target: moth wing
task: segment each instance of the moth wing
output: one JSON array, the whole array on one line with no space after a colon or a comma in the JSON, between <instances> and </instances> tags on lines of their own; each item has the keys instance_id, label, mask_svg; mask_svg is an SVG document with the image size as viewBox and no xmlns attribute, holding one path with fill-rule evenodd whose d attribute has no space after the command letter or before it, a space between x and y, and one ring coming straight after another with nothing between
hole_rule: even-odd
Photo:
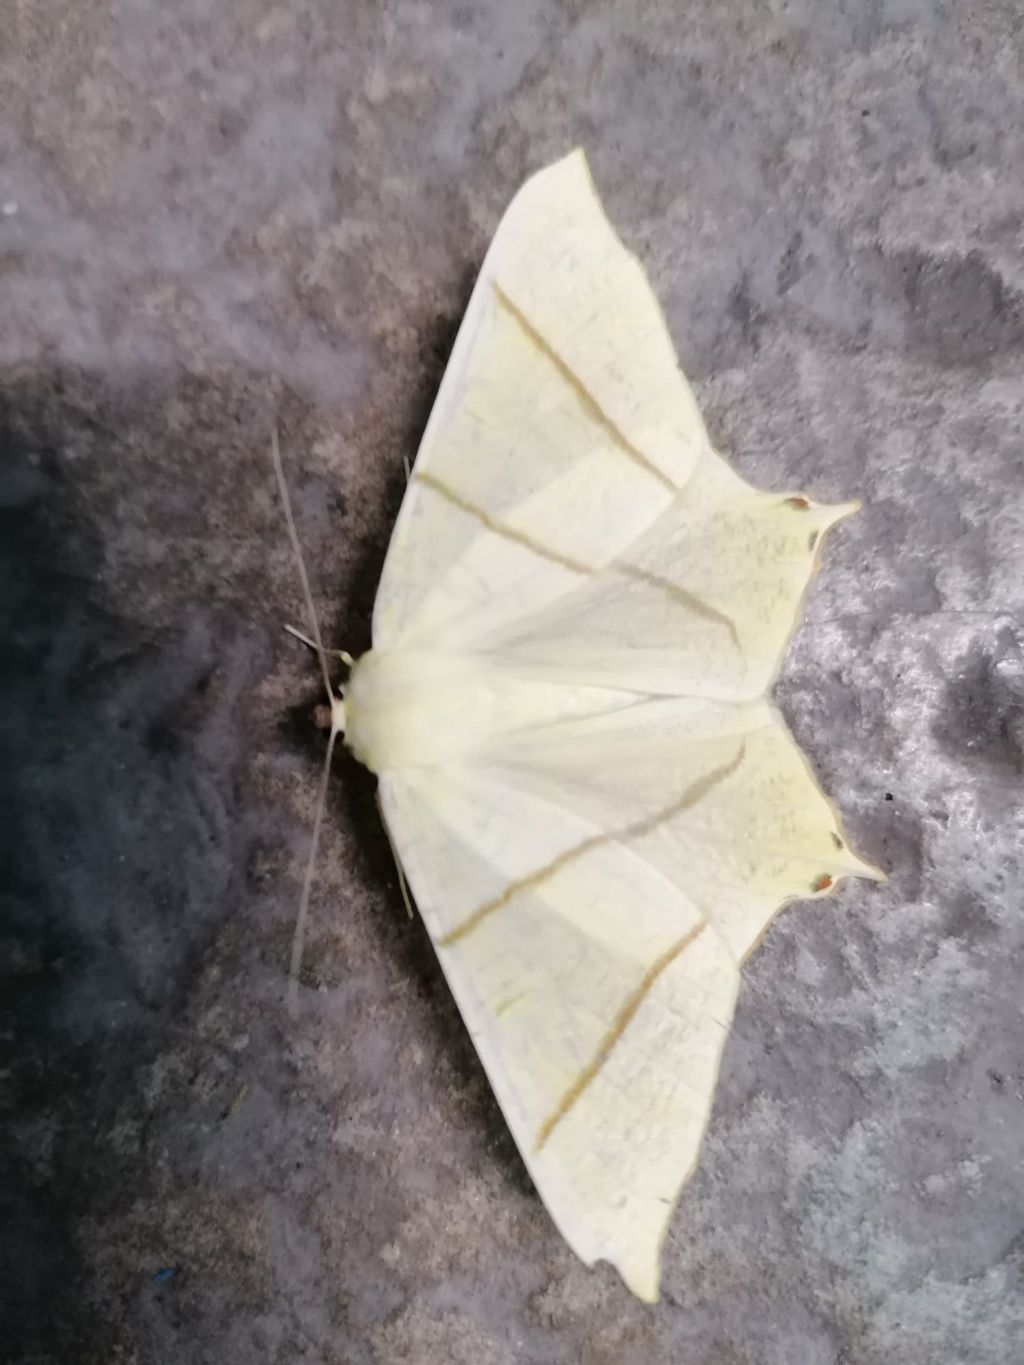
<instances>
[{"instance_id":1,"label":"moth wing","mask_svg":"<svg viewBox=\"0 0 1024 1365\"><path fill-rule=\"evenodd\" d=\"M380 790L387 825L457 1003L536 1188L563 1236L587 1265L604 1258L616 1266L630 1290L646 1301L658 1298L660 1251L677 1197L696 1161L736 996L739 971L724 941L680 890L636 851L595 824L478 766L455 771L423 769L383 775Z\"/></svg>"},{"instance_id":2,"label":"moth wing","mask_svg":"<svg viewBox=\"0 0 1024 1365\"><path fill-rule=\"evenodd\" d=\"M599 829L626 831L630 848L671 882L722 935L735 959L742 962L759 942L773 917L787 900L824 896L847 876L885 880L882 873L852 852L833 804L824 796L808 763L775 708L765 700L726 704L697 697L647 697L613 711L495 736L486 746L485 761L510 788L520 788L570 810Z\"/></svg>"},{"instance_id":3,"label":"moth wing","mask_svg":"<svg viewBox=\"0 0 1024 1365\"><path fill-rule=\"evenodd\" d=\"M375 648L463 648L488 627L512 622L555 601L633 541L670 503L708 444L705 429L642 266L617 238L601 207L580 151L536 174L523 186L502 218L478 278L428 423L392 537L375 604L373 634Z\"/></svg>"},{"instance_id":4,"label":"moth wing","mask_svg":"<svg viewBox=\"0 0 1024 1365\"><path fill-rule=\"evenodd\" d=\"M581 717L601 689L615 694L614 712L491 734L469 761L382 773L384 815L458 1004L537 1188L565 1238L585 1262L609 1259L641 1298L656 1298L660 1247L678 1193L697 1157L737 988L738 967L785 898L823 893L844 875L880 875L850 853L832 810L777 715L761 698L775 674L828 526L852 510L751 489L712 450L644 273L607 224L578 153L530 180L511 205L488 253L424 437L388 553L374 614L374 647L476 658L508 683L579 693Z\"/></svg>"},{"instance_id":5,"label":"moth wing","mask_svg":"<svg viewBox=\"0 0 1024 1365\"><path fill-rule=\"evenodd\" d=\"M474 643L473 651L494 657L504 667L557 680L664 695L688 695L726 701L760 697L772 683L798 618L801 600L815 570L826 532L839 520L857 510L858 503L824 506L801 496L762 492L738 477L710 447L700 455L685 486L652 525L607 564L552 603L515 622L496 620L484 626Z\"/></svg>"}]
</instances>

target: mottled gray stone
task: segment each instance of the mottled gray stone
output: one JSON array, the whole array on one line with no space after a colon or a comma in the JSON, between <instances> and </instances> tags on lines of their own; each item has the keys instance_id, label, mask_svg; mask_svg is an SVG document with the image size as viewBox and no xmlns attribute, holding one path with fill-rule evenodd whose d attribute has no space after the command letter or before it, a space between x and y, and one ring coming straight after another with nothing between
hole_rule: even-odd
<instances>
[{"instance_id":1,"label":"mottled gray stone","mask_svg":"<svg viewBox=\"0 0 1024 1365\"><path fill-rule=\"evenodd\" d=\"M1024 728L1024 268L1024 88L1019 5L911 0L677 3L390 3L6 0L0 39L0 300L5 1006L14 1005L12 1211L4 1223L5 1352L20 1362L344 1362L348 1365L1009 1365L1024 1358L1024 1028L1021 999ZM566 1250L532 1191L418 923L406 920L366 773L339 761L313 913L300 1021L281 1009L283 976L323 739L310 727L316 672L278 627L302 611L266 454L271 417L279 422L302 532L333 638L364 649L373 592L404 477L471 282L501 209L526 173L582 142L613 220L647 265L716 440L755 483L866 503L831 539L776 693L863 854L889 870L889 885L847 884L833 901L787 908L749 965L702 1161L671 1226L661 1306L633 1303L607 1266L590 1273Z\"/></svg>"}]
</instances>

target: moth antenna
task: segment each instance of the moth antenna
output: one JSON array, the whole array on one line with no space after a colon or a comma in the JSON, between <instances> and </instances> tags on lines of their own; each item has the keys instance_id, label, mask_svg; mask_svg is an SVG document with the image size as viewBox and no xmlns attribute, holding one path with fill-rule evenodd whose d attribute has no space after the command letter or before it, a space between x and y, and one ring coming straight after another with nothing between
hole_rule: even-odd
<instances>
[{"instance_id":1,"label":"moth antenna","mask_svg":"<svg viewBox=\"0 0 1024 1365\"><path fill-rule=\"evenodd\" d=\"M293 1019L298 1013L298 988L304 945L309 903L327 794L331 762L337 736L344 723L344 703L334 695L318 619L291 505L280 453L277 427L273 424L271 434L272 458L291 543L297 563L313 639L308 638L289 626L290 631L315 651L318 657L326 690L331 704L331 729L319 789L310 846L293 936L287 992L287 1009ZM350 664L352 658L337 650L338 656Z\"/></svg>"},{"instance_id":2,"label":"moth antenna","mask_svg":"<svg viewBox=\"0 0 1024 1365\"><path fill-rule=\"evenodd\" d=\"M321 632L292 510L280 454L277 429L274 423L271 433L272 457L291 543L297 563L313 639L304 641L315 649L319 659L326 691L333 706L336 699L331 685L326 652L323 646Z\"/></svg>"},{"instance_id":3,"label":"moth antenna","mask_svg":"<svg viewBox=\"0 0 1024 1365\"><path fill-rule=\"evenodd\" d=\"M304 945L307 917L323 815L327 795L331 761L335 743L339 730L337 724L333 724L327 748L321 777L310 845L292 943L287 992L287 1007L290 1017L296 1018L298 1010L298 989Z\"/></svg>"}]
</instances>

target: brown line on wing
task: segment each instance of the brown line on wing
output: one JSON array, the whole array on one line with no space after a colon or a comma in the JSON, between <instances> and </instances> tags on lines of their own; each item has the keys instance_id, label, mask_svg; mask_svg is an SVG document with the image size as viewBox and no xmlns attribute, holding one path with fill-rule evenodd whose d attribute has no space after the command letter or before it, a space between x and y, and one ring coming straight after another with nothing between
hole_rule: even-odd
<instances>
[{"instance_id":1,"label":"brown line on wing","mask_svg":"<svg viewBox=\"0 0 1024 1365\"><path fill-rule=\"evenodd\" d=\"M529 550L536 555L580 575L590 575L593 571L592 567L583 562L544 545L528 534L498 520L435 476L427 472L414 472L414 480L432 489L454 506L472 516L488 530Z\"/></svg>"},{"instance_id":2,"label":"brown line on wing","mask_svg":"<svg viewBox=\"0 0 1024 1365\"><path fill-rule=\"evenodd\" d=\"M633 444L606 413L582 381L550 345L499 284L494 283L495 294L500 304L513 317L530 339L555 367L575 393L588 414L607 431L621 451L672 492L678 492L678 485Z\"/></svg>"},{"instance_id":3,"label":"brown line on wing","mask_svg":"<svg viewBox=\"0 0 1024 1365\"><path fill-rule=\"evenodd\" d=\"M707 926L703 921L671 946L652 963L627 999L610 1027L601 1040L593 1057L564 1093L555 1109L549 1114L540 1127L534 1150L539 1151L546 1143L555 1129L599 1073L611 1052L660 976L692 943Z\"/></svg>"},{"instance_id":4,"label":"brown line on wing","mask_svg":"<svg viewBox=\"0 0 1024 1365\"><path fill-rule=\"evenodd\" d=\"M602 834L593 836L566 850L548 863L534 872L509 883L503 892L478 908L438 942L441 947L451 946L469 934L484 920L507 904L516 895L548 879L565 866L593 848L606 842L613 836Z\"/></svg>"},{"instance_id":5,"label":"brown line on wing","mask_svg":"<svg viewBox=\"0 0 1024 1365\"><path fill-rule=\"evenodd\" d=\"M459 493L444 481L426 471L413 474L415 480L430 488L452 504L468 514L493 533L521 545L535 554L582 576L595 573L596 569L582 561L552 549L527 533L498 520ZM740 643L735 625L731 618L665 577L624 561L613 560L604 568L608 571L663 591L681 606L699 616L726 628L738 650Z\"/></svg>"},{"instance_id":6,"label":"brown line on wing","mask_svg":"<svg viewBox=\"0 0 1024 1365\"><path fill-rule=\"evenodd\" d=\"M608 565L609 570L633 580L661 590L686 609L703 618L726 628L736 648L741 648L736 626L729 616L704 602L700 598L664 577L627 562L615 560Z\"/></svg>"},{"instance_id":7,"label":"brown line on wing","mask_svg":"<svg viewBox=\"0 0 1024 1365\"><path fill-rule=\"evenodd\" d=\"M468 935L495 912L503 908L518 894L547 880L569 864L598 846L611 842L623 843L646 835L662 824L695 805L717 785L737 769L745 754L745 744L741 744L735 757L689 785L676 801L659 811L620 830L592 836L567 849L542 867L510 883L500 894L476 909L452 930L438 941L440 947L450 947Z\"/></svg>"}]
</instances>

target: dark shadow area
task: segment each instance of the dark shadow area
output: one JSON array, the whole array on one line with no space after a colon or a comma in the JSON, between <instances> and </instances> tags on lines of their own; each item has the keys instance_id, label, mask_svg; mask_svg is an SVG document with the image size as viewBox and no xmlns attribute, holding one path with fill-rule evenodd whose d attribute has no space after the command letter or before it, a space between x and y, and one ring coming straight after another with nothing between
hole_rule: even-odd
<instances>
[{"instance_id":1,"label":"dark shadow area","mask_svg":"<svg viewBox=\"0 0 1024 1365\"><path fill-rule=\"evenodd\" d=\"M94 1303L83 1291L88 1271L78 1233L85 1222L96 1225L145 1189L149 1176L145 1141L127 1154L108 1141L114 1115L137 1071L165 1042L210 942L238 906L252 832L240 813L236 776L242 741L244 687L265 667L265 645L232 620L200 607L174 632L152 633L98 603L94 585L103 554L102 531L88 516L65 457L92 419L72 392L84 378L46 373L9 380L0 399L0 925L5 1053L3 1210L0 1214L3 1360L51 1362L110 1360L114 1307Z\"/></svg>"},{"instance_id":2,"label":"dark shadow area","mask_svg":"<svg viewBox=\"0 0 1024 1365\"><path fill-rule=\"evenodd\" d=\"M0 1271L4 1281L0 1359L41 1364L110 1359L123 1339L172 1346L176 1300L187 1273L154 1280L164 1267L144 1259L134 1271L97 1268L96 1257L120 1254L105 1234L143 1207L146 1238L166 1198L168 1162L176 1180L193 1181L204 1160L197 1123L211 1104L222 1122L238 1087L207 1102L202 1092L221 1063L195 1031L200 980L214 960L249 971L238 944L253 940L273 1003L263 1023L268 1054L260 1083L276 1093L273 1133L232 1149L236 1169L278 1167L283 1189L292 1172L336 1159L326 1144L286 1141L291 1086L302 1083L288 1052L306 1030L321 1028L316 989L302 992L311 1014L296 1030L282 1009L291 913L281 873L300 869L308 833L246 792L247 694L267 671L270 652L259 605L246 623L240 607L253 590L246 563L222 594L214 585L216 570L181 556L166 571L186 574L170 627L122 613L100 587L113 528L139 504L117 500L118 487L135 477L157 478L142 503L187 544L201 538L210 518L226 519L245 497L231 471L265 425L256 376L217 376L207 389L195 375L164 376L119 389L72 370L10 375L0 400L0 698L0 928L5 1069ZM372 933L405 982L427 1002L425 1049L451 1069L490 1159L521 1192L533 1190L420 921L408 922L375 798L376 778L342 750L336 755L328 817L354 831L352 874L386 909L372 920ZM379 572L406 481L402 459L412 460L461 317L461 305L426 346L423 379L378 521L362 535L357 570L343 587L341 622L331 637L367 649ZM313 667L308 683L278 720L273 762L299 755L315 783L325 746L312 714L321 697ZM348 984L346 963L318 962L314 923L302 981L315 989ZM169 1057L192 1059L158 1104L145 1099L153 1068ZM86 449L100 472L125 468L109 488L68 453ZM168 431L171 405L185 412L183 433ZM116 1136L126 1121L135 1135L123 1144ZM246 983L239 1018L253 1003ZM152 523L124 528L145 537Z\"/></svg>"}]
</instances>

